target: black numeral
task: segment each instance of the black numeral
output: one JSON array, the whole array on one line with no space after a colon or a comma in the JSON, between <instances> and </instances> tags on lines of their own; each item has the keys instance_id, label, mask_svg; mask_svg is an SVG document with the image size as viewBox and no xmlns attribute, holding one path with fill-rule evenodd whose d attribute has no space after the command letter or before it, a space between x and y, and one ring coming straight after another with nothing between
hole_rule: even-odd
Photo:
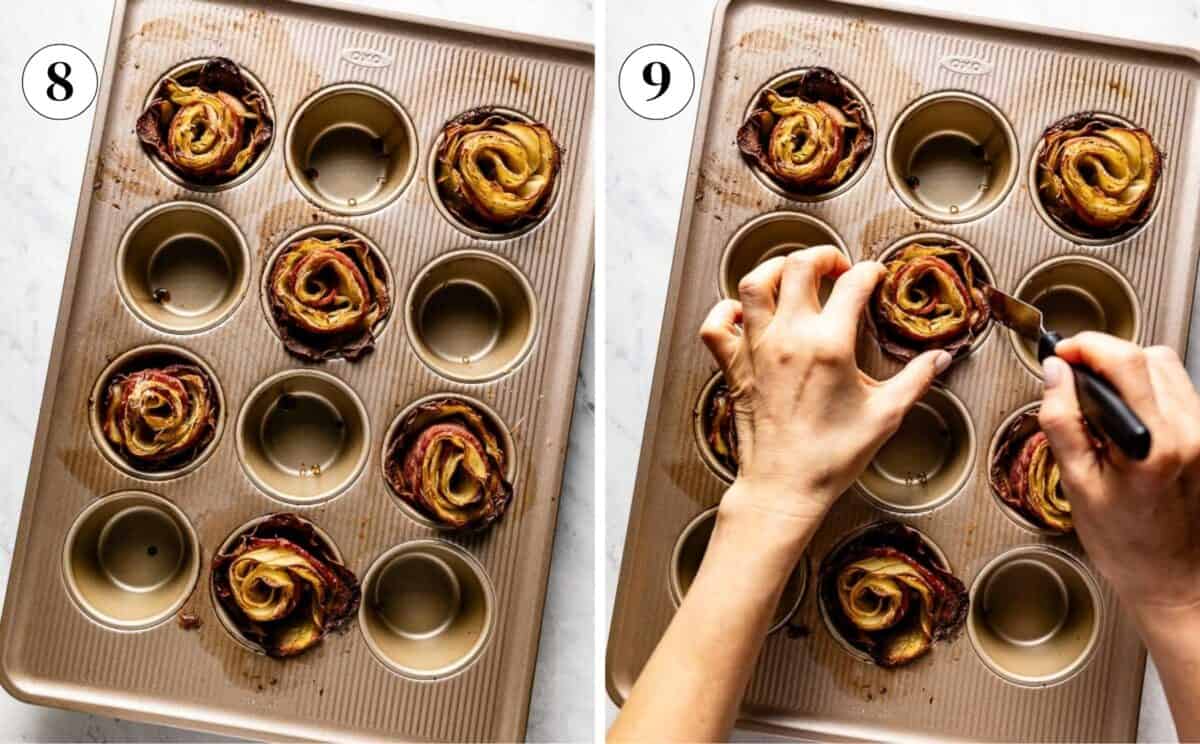
<instances>
[{"instance_id":1,"label":"black numeral","mask_svg":"<svg viewBox=\"0 0 1200 744\"><path fill-rule=\"evenodd\" d=\"M53 101L60 102L68 100L73 95L74 89L72 85L67 79L71 73L71 68L69 64L63 61L56 61L48 67L47 73L51 83L47 88L47 96ZM61 73L56 70L61 66Z\"/></svg>"},{"instance_id":2,"label":"black numeral","mask_svg":"<svg viewBox=\"0 0 1200 744\"><path fill-rule=\"evenodd\" d=\"M665 63L658 61L654 61L647 64L643 69L642 77L645 83L658 88L658 92L647 100L648 102L656 100L666 93L670 87L671 75L669 67ZM656 71L660 72L656 75Z\"/></svg>"}]
</instances>

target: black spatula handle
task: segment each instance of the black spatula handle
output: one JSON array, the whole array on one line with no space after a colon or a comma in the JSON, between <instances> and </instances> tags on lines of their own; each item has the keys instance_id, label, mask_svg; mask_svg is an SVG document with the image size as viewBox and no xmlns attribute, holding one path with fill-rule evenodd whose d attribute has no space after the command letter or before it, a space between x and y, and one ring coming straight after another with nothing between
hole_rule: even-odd
<instances>
[{"instance_id":1,"label":"black spatula handle","mask_svg":"<svg viewBox=\"0 0 1200 744\"><path fill-rule=\"evenodd\" d=\"M1088 368L1078 365L1071 365L1074 375L1077 396L1083 416L1095 430L1102 433L1128 457L1134 460L1146 459L1151 447L1151 434L1145 425L1114 388L1104 379ZM1054 354L1054 348L1063 338L1054 332L1045 332L1039 341L1038 350L1039 362Z\"/></svg>"}]
</instances>

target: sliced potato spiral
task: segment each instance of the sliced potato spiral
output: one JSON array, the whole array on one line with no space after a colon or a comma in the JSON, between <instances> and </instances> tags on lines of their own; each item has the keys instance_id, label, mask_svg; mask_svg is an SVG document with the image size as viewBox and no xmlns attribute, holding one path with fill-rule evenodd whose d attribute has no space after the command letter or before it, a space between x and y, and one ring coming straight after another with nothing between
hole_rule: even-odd
<instances>
[{"instance_id":1,"label":"sliced potato spiral","mask_svg":"<svg viewBox=\"0 0 1200 744\"><path fill-rule=\"evenodd\" d=\"M702 423L706 441L714 457L731 472L736 473L738 469L738 444L732 396L726 383L722 379L713 388L704 407Z\"/></svg>"},{"instance_id":2,"label":"sliced potato spiral","mask_svg":"<svg viewBox=\"0 0 1200 744\"><path fill-rule=\"evenodd\" d=\"M1114 125L1088 114L1079 114L1053 125L1043 136L1037 167L1038 196L1051 216L1070 231L1090 237L1103 237L1122 232L1147 220L1162 171L1163 159L1147 130Z\"/></svg>"},{"instance_id":3,"label":"sliced potato spiral","mask_svg":"<svg viewBox=\"0 0 1200 744\"><path fill-rule=\"evenodd\" d=\"M823 599L835 625L847 641L868 654L881 667L895 667L909 663L929 652L935 641L950 639L960 630L966 618L968 595L963 583L952 575L914 530L891 521L874 526L829 557L822 569Z\"/></svg>"},{"instance_id":4,"label":"sliced potato spiral","mask_svg":"<svg viewBox=\"0 0 1200 744\"><path fill-rule=\"evenodd\" d=\"M493 109L482 108L466 112L445 126L436 157L436 175L438 192L449 211L471 227L489 232L513 230L540 220L548 212L560 169L561 150L545 125L523 121Z\"/></svg>"},{"instance_id":5,"label":"sliced potato spiral","mask_svg":"<svg viewBox=\"0 0 1200 744\"><path fill-rule=\"evenodd\" d=\"M819 194L839 187L865 161L873 146L874 133L866 117L864 105L830 69L812 67L799 79L783 86L778 90L765 89L749 116L739 129L737 140L744 157L784 188L805 194Z\"/></svg>"},{"instance_id":6,"label":"sliced potato spiral","mask_svg":"<svg viewBox=\"0 0 1200 744\"><path fill-rule=\"evenodd\" d=\"M1036 409L1021 414L1000 434L990 471L991 486L1005 503L1035 524L1053 532L1068 533L1073 530L1071 507L1061 486L1059 469L1049 445L1046 434L1040 429Z\"/></svg>"},{"instance_id":7,"label":"sliced potato spiral","mask_svg":"<svg viewBox=\"0 0 1200 744\"><path fill-rule=\"evenodd\" d=\"M274 263L268 289L270 307L286 347L297 356L312 360L340 357L356 359L373 347L375 326L390 312L391 302L381 260L363 240L346 234L326 239L311 237L302 239L285 248Z\"/></svg>"},{"instance_id":8,"label":"sliced potato spiral","mask_svg":"<svg viewBox=\"0 0 1200 744\"><path fill-rule=\"evenodd\" d=\"M491 426L473 405L459 398L448 397L430 401L419 406L400 423L385 464L386 477L394 492L408 504L441 526L454 530L475 530L491 524L503 514L512 498L512 489L505 477L506 454Z\"/></svg>"},{"instance_id":9,"label":"sliced potato spiral","mask_svg":"<svg viewBox=\"0 0 1200 744\"><path fill-rule=\"evenodd\" d=\"M341 626L354 614L360 599L359 581L338 559L310 523L293 514L271 515L240 536L230 549L214 557L212 579L217 598L240 631L250 640L261 645L268 655L276 657L295 656L315 646L329 632Z\"/></svg>"},{"instance_id":10,"label":"sliced potato spiral","mask_svg":"<svg viewBox=\"0 0 1200 744\"><path fill-rule=\"evenodd\" d=\"M983 332L990 320L990 312L982 290L983 283L970 253L963 247L951 244L910 243L885 262L887 273L873 294L868 315L869 326L885 351L899 359L909 359L928 349L943 349L953 354L965 353L974 339Z\"/></svg>"},{"instance_id":11,"label":"sliced potato spiral","mask_svg":"<svg viewBox=\"0 0 1200 744\"><path fill-rule=\"evenodd\" d=\"M205 184L220 184L236 178L265 150L273 135L273 122L262 94L252 87L235 63L225 58L213 58L203 65L190 85L169 77L163 81L154 98L137 121L137 134L145 147L169 167L186 179Z\"/></svg>"},{"instance_id":12,"label":"sliced potato spiral","mask_svg":"<svg viewBox=\"0 0 1200 744\"><path fill-rule=\"evenodd\" d=\"M108 382L101 405L101 424L105 437L116 451L131 465L141 470L156 471L181 467L194 459L212 440L215 434L218 406L213 383L201 368L188 364L172 364L167 366L139 370L117 375Z\"/></svg>"}]
</instances>

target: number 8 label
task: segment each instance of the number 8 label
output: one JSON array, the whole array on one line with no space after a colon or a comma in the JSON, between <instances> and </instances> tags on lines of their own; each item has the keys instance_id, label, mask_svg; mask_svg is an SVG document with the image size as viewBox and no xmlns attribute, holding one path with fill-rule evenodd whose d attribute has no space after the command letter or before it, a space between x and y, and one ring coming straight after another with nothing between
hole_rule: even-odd
<instances>
[{"instance_id":1,"label":"number 8 label","mask_svg":"<svg viewBox=\"0 0 1200 744\"><path fill-rule=\"evenodd\" d=\"M54 120L64 120L76 117L90 106L96 95L98 84L98 74L92 61L80 48L67 44L51 44L40 49L29 58L22 72L22 91L30 107L40 116Z\"/></svg>"}]
</instances>

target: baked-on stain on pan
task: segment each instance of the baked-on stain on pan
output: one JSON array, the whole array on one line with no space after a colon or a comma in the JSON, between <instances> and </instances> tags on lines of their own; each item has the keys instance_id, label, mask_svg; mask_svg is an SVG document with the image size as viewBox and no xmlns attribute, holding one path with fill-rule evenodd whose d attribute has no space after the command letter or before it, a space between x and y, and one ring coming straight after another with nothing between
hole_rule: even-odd
<instances>
[{"instance_id":1,"label":"baked-on stain on pan","mask_svg":"<svg viewBox=\"0 0 1200 744\"><path fill-rule=\"evenodd\" d=\"M0 682L21 700L255 739L511 741L524 737L592 271L592 49L585 45L378 12L356 13L323 2L160 0L117 0L42 409L0 633ZM292 510L334 538L346 567L362 580L375 560L394 547L429 538L432 530L404 513L381 474L382 436L400 409L431 394L450 392L479 400L510 428L508 478L516 487L506 515L481 535L447 536L479 565L492 585L490 637L454 675L428 680L380 664L355 615L319 644L283 662L248 651L218 618L207 567L225 539L242 525L274 510ZM449 221L422 177L436 134L462 111L484 105L519 111L548 127L563 151L552 207L528 234L481 244ZM343 354L319 361L294 356L280 340L260 285L275 251L291 236L315 226L363 236L378 250L392 301L391 319L372 329L374 351L350 362ZM432 369L413 351L404 328L404 308L419 271L442 256L468 248L507 262L527 282L529 303L539 311L531 345L490 381L459 383ZM236 178L220 184L188 182L145 149L134 128L163 75L211 58L226 53L265 96L276 123L271 141ZM211 444L188 463L157 470L133 469L91 427L101 371L128 351L156 346L205 370L223 395ZM170 501L191 528L149 498L120 519L96 518L97 531L111 521L103 557L74 564L93 567L74 596L64 573L64 548L72 524L93 504L135 490ZM201 578L180 608L203 623L186 631L166 613L178 597L168 583L139 597L163 599L154 607L136 608L114 581L139 589L156 585L178 543L173 523L199 560ZM378 95L338 109L322 123L315 101L334 88ZM287 162L293 148L319 171L311 184ZM439 320L449 292L427 303L430 328ZM168 212L173 219L148 227L138 218Z\"/></svg>"}]
</instances>

